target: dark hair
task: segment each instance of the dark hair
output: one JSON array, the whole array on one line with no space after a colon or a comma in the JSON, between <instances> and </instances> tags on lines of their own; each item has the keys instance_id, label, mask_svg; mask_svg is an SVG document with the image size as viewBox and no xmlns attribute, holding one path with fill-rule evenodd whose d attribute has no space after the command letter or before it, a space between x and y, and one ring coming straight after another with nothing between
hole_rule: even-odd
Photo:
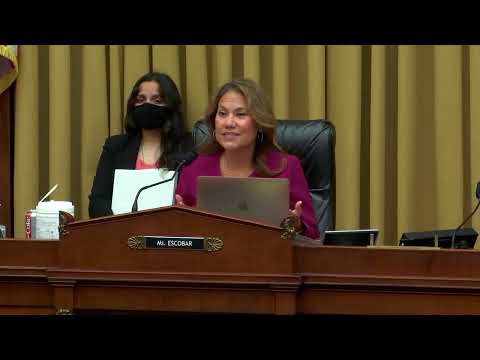
<instances>
[{"instance_id":1,"label":"dark hair","mask_svg":"<svg viewBox=\"0 0 480 360\"><path fill-rule=\"evenodd\" d=\"M141 133L133 121L132 113L135 107L135 102L139 92L140 85L145 82L153 81L157 83L159 87L159 92L165 103L172 111L172 117L164 123L161 129L162 143L163 149L160 161L161 166L169 163L169 156L178 151L185 137L185 131L183 115L181 109L182 101L177 87L173 80L166 73L149 72L138 79L134 85L127 102L127 108L124 122L127 135L134 136Z\"/></svg>"},{"instance_id":2,"label":"dark hair","mask_svg":"<svg viewBox=\"0 0 480 360\"><path fill-rule=\"evenodd\" d=\"M215 119L217 114L219 101L223 95L230 91L235 91L244 97L247 107L247 111L256 123L257 128L264 134L259 138L257 135L253 157L254 168L263 176L273 176L283 170L286 165L286 157L277 169L273 170L268 167L266 163L266 156L271 150L283 151L276 141L276 129L277 121L273 113L269 100L263 91L254 81L247 79L239 79L228 82L221 87L216 94L207 111L206 118L211 133L213 133L215 126ZM209 142L202 146L200 152L209 154L217 152L222 149L221 145L216 141L215 136L212 136Z\"/></svg>"}]
</instances>

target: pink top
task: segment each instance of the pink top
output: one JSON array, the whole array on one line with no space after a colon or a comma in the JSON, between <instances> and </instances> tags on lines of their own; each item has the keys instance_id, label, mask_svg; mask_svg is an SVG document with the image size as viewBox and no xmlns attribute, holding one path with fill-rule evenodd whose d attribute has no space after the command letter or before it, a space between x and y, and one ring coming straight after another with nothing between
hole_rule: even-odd
<instances>
[{"instance_id":1,"label":"pink top","mask_svg":"<svg viewBox=\"0 0 480 360\"><path fill-rule=\"evenodd\" d=\"M135 166L135 170L148 169L154 169L158 168L159 164L157 161L155 164L148 164L144 162L139 158L137 158Z\"/></svg>"},{"instance_id":2,"label":"pink top","mask_svg":"<svg viewBox=\"0 0 480 360\"><path fill-rule=\"evenodd\" d=\"M272 151L267 158L267 165L272 169L276 169L285 156L287 159L286 166L281 172L273 177L285 178L289 178L290 194L290 209L294 209L295 203L302 200L302 212L301 219L305 227L304 235L317 240L320 236L315 217L310 195L308 191L308 185L301 166L300 162L297 157L277 151ZM196 206L197 199L196 198L197 176L221 176L220 163L220 158L221 152L209 155L199 155L193 162L182 169L177 186L176 193L182 196L185 205L192 206ZM255 171L249 176L254 177L261 177Z\"/></svg>"}]
</instances>

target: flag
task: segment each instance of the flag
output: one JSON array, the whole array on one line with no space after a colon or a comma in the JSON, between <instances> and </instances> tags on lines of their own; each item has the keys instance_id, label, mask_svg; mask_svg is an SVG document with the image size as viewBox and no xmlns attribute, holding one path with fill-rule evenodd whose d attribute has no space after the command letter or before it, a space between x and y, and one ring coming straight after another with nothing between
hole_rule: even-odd
<instances>
[{"instance_id":1,"label":"flag","mask_svg":"<svg viewBox=\"0 0 480 360\"><path fill-rule=\"evenodd\" d=\"M0 45L0 94L4 92L13 82L16 78L18 73L17 50L17 45Z\"/></svg>"}]
</instances>

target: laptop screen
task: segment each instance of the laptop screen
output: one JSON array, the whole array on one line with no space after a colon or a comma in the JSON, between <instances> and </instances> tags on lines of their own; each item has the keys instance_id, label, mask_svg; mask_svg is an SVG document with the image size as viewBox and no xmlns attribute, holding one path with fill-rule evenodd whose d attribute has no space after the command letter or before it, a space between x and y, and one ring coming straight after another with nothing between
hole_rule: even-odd
<instances>
[{"instance_id":1,"label":"laptop screen","mask_svg":"<svg viewBox=\"0 0 480 360\"><path fill-rule=\"evenodd\" d=\"M282 220L288 215L289 205L289 183L287 178L255 178L211 176L199 176L197 179L197 207L209 211L223 215L246 219L264 223L270 225L279 226Z\"/></svg>"}]
</instances>

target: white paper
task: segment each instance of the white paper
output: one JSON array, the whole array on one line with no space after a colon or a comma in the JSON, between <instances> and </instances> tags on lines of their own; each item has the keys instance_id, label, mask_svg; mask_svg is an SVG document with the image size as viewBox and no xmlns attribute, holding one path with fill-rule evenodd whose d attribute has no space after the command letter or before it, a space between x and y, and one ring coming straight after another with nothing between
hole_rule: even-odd
<instances>
[{"instance_id":1,"label":"white paper","mask_svg":"<svg viewBox=\"0 0 480 360\"><path fill-rule=\"evenodd\" d=\"M152 169L136 170L116 169L115 171L112 201L112 210L114 214L119 214L131 212L132 206L136 195L139 189L145 186L170 178L175 172L164 169ZM176 178L161 185L157 185L142 191L138 199L138 210L143 210L173 205L174 197L174 186L177 179Z\"/></svg>"}]
</instances>

